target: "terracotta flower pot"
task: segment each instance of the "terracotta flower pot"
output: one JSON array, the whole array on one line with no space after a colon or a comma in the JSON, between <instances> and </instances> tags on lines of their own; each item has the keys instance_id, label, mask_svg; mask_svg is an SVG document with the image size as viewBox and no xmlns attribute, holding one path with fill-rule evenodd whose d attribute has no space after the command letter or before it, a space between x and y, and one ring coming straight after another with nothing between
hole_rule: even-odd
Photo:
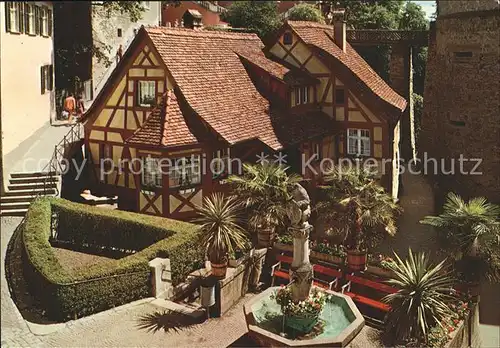
<instances>
[{"instance_id":1,"label":"terracotta flower pot","mask_svg":"<svg viewBox=\"0 0 500 348\"><path fill-rule=\"evenodd\" d=\"M211 267L212 271L211 272L214 277L220 279L224 279L226 276L228 265L228 261L227 260L223 261L217 261L223 263L215 263L211 261Z\"/></svg>"},{"instance_id":2,"label":"terracotta flower pot","mask_svg":"<svg viewBox=\"0 0 500 348\"><path fill-rule=\"evenodd\" d=\"M363 271L366 269L367 259L367 251L351 250L347 250L347 263L350 270L355 271Z\"/></svg>"}]
</instances>

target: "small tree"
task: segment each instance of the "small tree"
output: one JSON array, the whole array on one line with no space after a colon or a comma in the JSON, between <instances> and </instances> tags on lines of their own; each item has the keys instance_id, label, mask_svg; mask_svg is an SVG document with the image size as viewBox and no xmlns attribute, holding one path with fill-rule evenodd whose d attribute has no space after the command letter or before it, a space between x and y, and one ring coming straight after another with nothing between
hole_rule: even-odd
<instances>
[{"instance_id":1,"label":"small tree","mask_svg":"<svg viewBox=\"0 0 500 348\"><path fill-rule=\"evenodd\" d=\"M443 212L437 216L427 216L420 222L436 227L438 231L438 238L441 245L455 260L460 279L470 282L477 282L483 277L493 280L500 280L500 223L499 219L500 213L500 206L489 203L482 197L474 198L466 202L458 195L454 193L449 193L443 208Z\"/></svg>"},{"instance_id":2,"label":"small tree","mask_svg":"<svg viewBox=\"0 0 500 348\"><path fill-rule=\"evenodd\" d=\"M242 203L246 209L249 216L249 226L252 230L258 232L269 231L272 235L278 226L284 226L287 218L286 211L286 202L291 198L290 194L296 183L300 183L302 179L298 175L292 174L288 175L285 167L269 163L263 163L259 164L243 164L243 176L233 176L229 177L229 182L233 185L234 193Z\"/></svg>"},{"instance_id":3,"label":"small tree","mask_svg":"<svg viewBox=\"0 0 500 348\"><path fill-rule=\"evenodd\" d=\"M298 4L293 7L289 11L288 19L292 20L303 21L309 21L321 23L325 23L325 19L320 9L313 5L303 3L305 4Z\"/></svg>"},{"instance_id":4,"label":"small tree","mask_svg":"<svg viewBox=\"0 0 500 348\"><path fill-rule=\"evenodd\" d=\"M244 250L248 242L246 231L241 226L241 221L239 216L241 211L241 206L235 197L226 197L222 194L218 193L214 193L211 197L205 197L203 206L197 208L200 216L196 221L201 224L201 243L205 248L207 256L212 264L225 264L227 268L228 256L234 253L236 249ZM223 272L225 276L225 267Z\"/></svg>"},{"instance_id":5,"label":"small tree","mask_svg":"<svg viewBox=\"0 0 500 348\"><path fill-rule=\"evenodd\" d=\"M383 300L391 305L391 309L387 316L386 329L387 335L396 341L391 344L415 340L419 343L425 343L430 329L438 325L446 318L454 315L448 304L455 298L450 293L453 283L453 279L450 272L445 268L446 259L437 265L432 265L427 255L423 252L415 255L409 248L408 258L404 261L400 258L398 254L394 253L395 259L388 264L388 268L393 271L394 277L387 282L399 288L398 292L386 296Z\"/></svg>"},{"instance_id":6,"label":"small tree","mask_svg":"<svg viewBox=\"0 0 500 348\"><path fill-rule=\"evenodd\" d=\"M222 19L228 22L233 28L247 28L257 33L261 39L262 39L270 33L278 29L281 24L278 11L277 3L274 1L234 1L229 8L227 12L222 14Z\"/></svg>"},{"instance_id":7,"label":"small tree","mask_svg":"<svg viewBox=\"0 0 500 348\"><path fill-rule=\"evenodd\" d=\"M321 186L325 196L316 208L331 226L333 230L344 235L344 243L348 249L364 251L378 244L386 234L394 235L397 231L395 220L401 209L378 183L373 174L366 170L354 168L347 166L335 166L325 176L326 186Z\"/></svg>"}]
</instances>

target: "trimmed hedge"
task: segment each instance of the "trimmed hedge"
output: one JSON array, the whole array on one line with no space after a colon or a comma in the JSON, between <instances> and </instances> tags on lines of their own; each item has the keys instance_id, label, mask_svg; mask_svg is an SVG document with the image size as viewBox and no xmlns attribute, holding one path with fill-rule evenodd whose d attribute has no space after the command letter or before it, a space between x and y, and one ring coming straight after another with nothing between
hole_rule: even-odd
<instances>
[{"instance_id":1,"label":"trimmed hedge","mask_svg":"<svg viewBox=\"0 0 500 348\"><path fill-rule=\"evenodd\" d=\"M158 256L170 258L174 285L183 281L190 272L200 267L204 260L203 253L197 244L199 230L196 225L169 219L128 212L98 208L71 202L62 199L43 197L35 200L28 211L22 228L25 257L25 275L33 293L40 298L50 316L60 320L88 315L144 297L150 296L151 290L150 272L148 262ZM105 261L71 274L61 266L50 245L52 216L58 221L56 236L68 241L133 250L144 249L136 253L118 260ZM138 246L134 246L134 238L138 239ZM132 239L126 241L120 238Z\"/></svg>"}]
</instances>

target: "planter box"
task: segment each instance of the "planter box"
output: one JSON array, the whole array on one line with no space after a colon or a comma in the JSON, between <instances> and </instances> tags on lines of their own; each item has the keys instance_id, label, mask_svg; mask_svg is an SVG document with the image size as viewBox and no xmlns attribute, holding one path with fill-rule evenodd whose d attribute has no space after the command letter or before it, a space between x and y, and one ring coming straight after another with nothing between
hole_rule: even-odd
<instances>
[{"instance_id":1,"label":"planter box","mask_svg":"<svg viewBox=\"0 0 500 348\"><path fill-rule=\"evenodd\" d=\"M277 242L276 242L273 247L278 250L282 251L293 252L293 245L284 244Z\"/></svg>"},{"instance_id":2,"label":"planter box","mask_svg":"<svg viewBox=\"0 0 500 348\"><path fill-rule=\"evenodd\" d=\"M344 259L340 257L334 255L330 255L314 251L310 251L310 257L314 259L315 259L330 263L338 264L340 265L344 263Z\"/></svg>"},{"instance_id":3,"label":"planter box","mask_svg":"<svg viewBox=\"0 0 500 348\"><path fill-rule=\"evenodd\" d=\"M368 264L365 272L369 273L382 277L388 278L392 278L393 276L393 272L377 266L370 265Z\"/></svg>"},{"instance_id":4,"label":"planter box","mask_svg":"<svg viewBox=\"0 0 500 348\"><path fill-rule=\"evenodd\" d=\"M246 260L248 259L250 255L249 253L245 253L245 254L240 257L241 258L235 259L229 259L228 266L234 268L236 268L240 265Z\"/></svg>"}]
</instances>

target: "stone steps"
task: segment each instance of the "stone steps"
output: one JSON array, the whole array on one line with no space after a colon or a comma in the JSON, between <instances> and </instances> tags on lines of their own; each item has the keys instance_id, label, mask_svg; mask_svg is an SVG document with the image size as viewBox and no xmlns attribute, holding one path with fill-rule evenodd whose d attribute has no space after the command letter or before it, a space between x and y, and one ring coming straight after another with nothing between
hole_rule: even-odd
<instances>
[{"instance_id":1,"label":"stone steps","mask_svg":"<svg viewBox=\"0 0 500 348\"><path fill-rule=\"evenodd\" d=\"M15 173L11 173L7 190L0 199L0 216L24 216L28 209L31 202L38 196L56 196L60 183L60 177L54 173L44 172L19 172Z\"/></svg>"}]
</instances>

